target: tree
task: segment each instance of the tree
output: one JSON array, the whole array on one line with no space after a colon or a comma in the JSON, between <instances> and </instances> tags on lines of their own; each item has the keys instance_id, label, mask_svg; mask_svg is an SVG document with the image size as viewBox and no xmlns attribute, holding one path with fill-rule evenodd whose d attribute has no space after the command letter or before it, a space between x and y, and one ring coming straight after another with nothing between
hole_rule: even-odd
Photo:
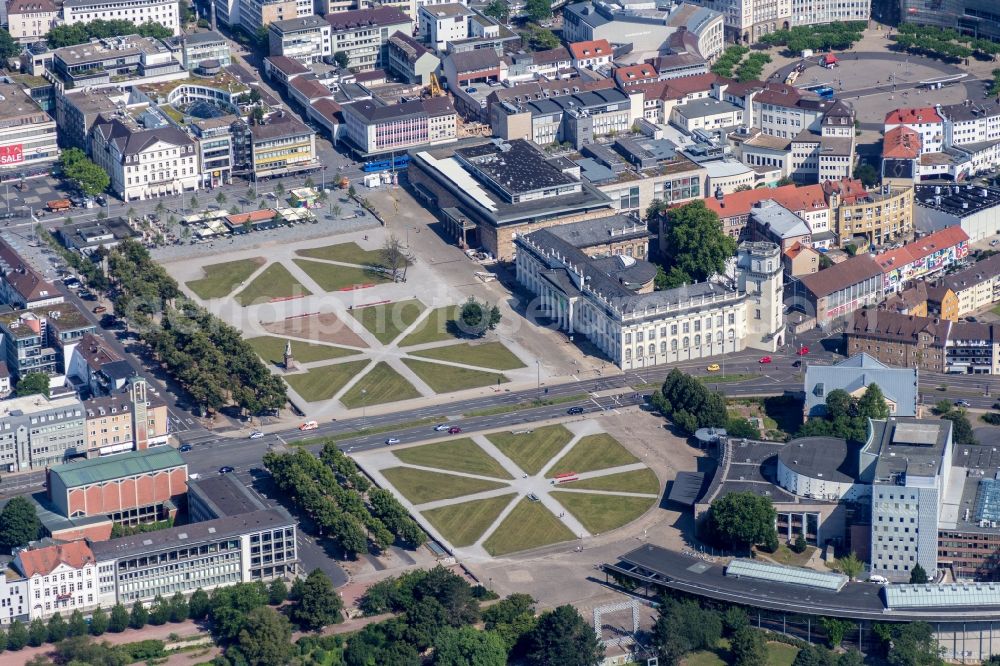
<instances>
[{"instance_id":1,"label":"tree","mask_svg":"<svg viewBox=\"0 0 1000 666\"><path fill-rule=\"evenodd\" d=\"M292 620L301 626L308 629L319 629L325 626L338 623L342 621L343 602L326 573L319 569L314 569L306 578L302 591L301 597L291 613Z\"/></svg>"},{"instance_id":2,"label":"tree","mask_svg":"<svg viewBox=\"0 0 1000 666\"><path fill-rule=\"evenodd\" d=\"M712 502L709 515L709 526L712 533L719 543L725 543L744 548L767 542L775 532L776 512L770 499L751 492L730 493Z\"/></svg>"},{"instance_id":3,"label":"tree","mask_svg":"<svg viewBox=\"0 0 1000 666\"><path fill-rule=\"evenodd\" d=\"M846 652L839 655L836 662L836 666L864 666L864 655L854 647Z\"/></svg>"},{"instance_id":4,"label":"tree","mask_svg":"<svg viewBox=\"0 0 1000 666\"><path fill-rule=\"evenodd\" d=\"M156 626L160 626L166 623L170 617L170 610L168 602L160 595L156 595L152 604L151 609L148 615L148 620L151 625Z\"/></svg>"},{"instance_id":5,"label":"tree","mask_svg":"<svg viewBox=\"0 0 1000 666\"><path fill-rule=\"evenodd\" d=\"M505 0L491 0L491 2L484 8L483 13L502 22L506 22L508 16L510 11L509 6Z\"/></svg>"},{"instance_id":6,"label":"tree","mask_svg":"<svg viewBox=\"0 0 1000 666\"><path fill-rule=\"evenodd\" d=\"M28 644L29 636L28 630L20 620L14 620L8 629L7 634L7 649L13 651L18 651L22 649Z\"/></svg>"},{"instance_id":7,"label":"tree","mask_svg":"<svg viewBox=\"0 0 1000 666\"><path fill-rule=\"evenodd\" d=\"M169 622L176 623L182 622L188 618L189 609L187 600L181 592L177 592L170 600L169 605Z\"/></svg>"},{"instance_id":8,"label":"tree","mask_svg":"<svg viewBox=\"0 0 1000 666\"><path fill-rule=\"evenodd\" d=\"M737 631L732 638L730 651L733 658L733 666L767 666L768 661L765 642L762 633L752 627L746 626Z\"/></svg>"},{"instance_id":9,"label":"tree","mask_svg":"<svg viewBox=\"0 0 1000 666\"><path fill-rule=\"evenodd\" d=\"M189 201L190 209L193 211L197 209L199 205L199 201L197 195L193 195Z\"/></svg>"},{"instance_id":10,"label":"tree","mask_svg":"<svg viewBox=\"0 0 1000 666\"><path fill-rule=\"evenodd\" d=\"M912 567L910 575L910 584L927 584L929 579L926 571L918 562Z\"/></svg>"},{"instance_id":11,"label":"tree","mask_svg":"<svg viewBox=\"0 0 1000 666\"><path fill-rule=\"evenodd\" d=\"M297 651L291 640L292 629L288 620L270 607L258 607L247 613L243 628L238 635L239 651L250 665L278 665L290 663Z\"/></svg>"},{"instance_id":12,"label":"tree","mask_svg":"<svg viewBox=\"0 0 1000 666\"><path fill-rule=\"evenodd\" d=\"M78 188L84 195L95 196L106 190L110 183L110 178L109 174L88 158L84 152L77 148L70 148L60 156L60 164L63 176Z\"/></svg>"},{"instance_id":13,"label":"tree","mask_svg":"<svg viewBox=\"0 0 1000 666\"><path fill-rule=\"evenodd\" d=\"M343 51L338 51L334 53L333 58L337 66L341 69L347 69L350 61L347 53Z\"/></svg>"},{"instance_id":14,"label":"tree","mask_svg":"<svg viewBox=\"0 0 1000 666\"><path fill-rule=\"evenodd\" d=\"M951 421L953 426L952 438L955 446L961 446L974 445L978 443L970 423L964 410L961 409L957 410L953 410L941 416L941 418Z\"/></svg>"},{"instance_id":15,"label":"tree","mask_svg":"<svg viewBox=\"0 0 1000 666\"><path fill-rule=\"evenodd\" d=\"M740 417L727 419L726 429L727 435L731 437L741 438L756 439L760 437L760 432L758 428L751 423L748 419Z\"/></svg>"},{"instance_id":16,"label":"tree","mask_svg":"<svg viewBox=\"0 0 1000 666\"><path fill-rule=\"evenodd\" d=\"M552 17L551 3L546 0L527 0L524 7L524 12L530 21L539 22Z\"/></svg>"},{"instance_id":17,"label":"tree","mask_svg":"<svg viewBox=\"0 0 1000 666\"><path fill-rule=\"evenodd\" d=\"M858 402L857 408L858 412L858 416L867 419L883 420L889 417L889 409L882 392L878 385L873 383L868 386Z\"/></svg>"},{"instance_id":18,"label":"tree","mask_svg":"<svg viewBox=\"0 0 1000 666\"><path fill-rule=\"evenodd\" d=\"M76 609L71 615L68 624L68 636L85 636L90 633L89 626L79 609Z\"/></svg>"},{"instance_id":19,"label":"tree","mask_svg":"<svg viewBox=\"0 0 1000 666\"><path fill-rule=\"evenodd\" d=\"M838 567L842 573L846 575L852 580L856 579L863 570L864 565L853 551L846 556L837 560Z\"/></svg>"},{"instance_id":20,"label":"tree","mask_svg":"<svg viewBox=\"0 0 1000 666\"><path fill-rule=\"evenodd\" d=\"M692 600L678 601L667 599L661 604L658 617L653 629L653 642L661 658L667 663L676 663L685 654L698 650L714 648L722 635L722 622L717 612L702 609L698 603Z\"/></svg>"},{"instance_id":21,"label":"tree","mask_svg":"<svg viewBox=\"0 0 1000 666\"><path fill-rule=\"evenodd\" d=\"M29 372L22 377L17 383L15 390L15 394L19 397L38 394L43 394L47 399L49 396L50 380L47 374L40 372Z\"/></svg>"},{"instance_id":22,"label":"tree","mask_svg":"<svg viewBox=\"0 0 1000 666\"><path fill-rule=\"evenodd\" d=\"M481 302L470 296L462 306L459 315L458 322L463 333L475 337L482 337L489 330L494 330L501 320L501 314L499 308L495 305L489 305L486 301Z\"/></svg>"},{"instance_id":23,"label":"tree","mask_svg":"<svg viewBox=\"0 0 1000 666\"><path fill-rule=\"evenodd\" d=\"M889 633L891 649L888 650L887 661L891 666L938 666L944 663L940 657L943 649L934 637L932 627L926 622L913 622L890 626Z\"/></svg>"},{"instance_id":24,"label":"tree","mask_svg":"<svg viewBox=\"0 0 1000 666\"><path fill-rule=\"evenodd\" d=\"M827 635L829 646L834 649L840 646L848 630L852 628L853 623L847 620L840 619L836 618L822 617L820 623Z\"/></svg>"},{"instance_id":25,"label":"tree","mask_svg":"<svg viewBox=\"0 0 1000 666\"><path fill-rule=\"evenodd\" d=\"M101 636L109 629L109 620L107 612L102 608L98 607L92 614L89 629L90 633L94 636Z\"/></svg>"},{"instance_id":26,"label":"tree","mask_svg":"<svg viewBox=\"0 0 1000 666\"><path fill-rule=\"evenodd\" d=\"M288 598L288 591L284 580L277 578L272 581L269 587L269 604L276 606L281 604Z\"/></svg>"},{"instance_id":27,"label":"tree","mask_svg":"<svg viewBox=\"0 0 1000 666\"><path fill-rule=\"evenodd\" d=\"M839 418L853 416L855 411L855 400L848 392L842 389L834 389L828 394L825 402L826 406L826 418L830 420L835 420Z\"/></svg>"},{"instance_id":28,"label":"tree","mask_svg":"<svg viewBox=\"0 0 1000 666\"><path fill-rule=\"evenodd\" d=\"M69 632L69 628L66 622L58 611L50 617L47 628L47 641L51 643L56 643L66 638Z\"/></svg>"},{"instance_id":29,"label":"tree","mask_svg":"<svg viewBox=\"0 0 1000 666\"><path fill-rule=\"evenodd\" d=\"M28 646L37 647L45 643L48 638L48 629L44 621L40 618L36 618L30 622L28 629Z\"/></svg>"},{"instance_id":30,"label":"tree","mask_svg":"<svg viewBox=\"0 0 1000 666\"><path fill-rule=\"evenodd\" d=\"M736 240L724 233L718 215L707 208L703 200L697 200L682 206L664 211L658 214L665 249L663 265L667 276L667 287L672 288L687 283L703 282L710 277L723 271L726 263L736 252Z\"/></svg>"},{"instance_id":31,"label":"tree","mask_svg":"<svg viewBox=\"0 0 1000 666\"><path fill-rule=\"evenodd\" d=\"M862 163L855 168L853 174L854 178L860 180L865 188L870 188L876 185L879 179L879 175L876 169L872 166L866 163Z\"/></svg>"},{"instance_id":32,"label":"tree","mask_svg":"<svg viewBox=\"0 0 1000 666\"><path fill-rule=\"evenodd\" d=\"M540 615L537 625L525 636L527 661L532 664L551 666L592 666L600 663L604 655L604 648L595 635L592 627L583 619L575 608L569 605L563 605Z\"/></svg>"},{"instance_id":33,"label":"tree","mask_svg":"<svg viewBox=\"0 0 1000 666\"><path fill-rule=\"evenodd\" d=\"M142 629L147 623L149 619L149 614L147 610L140 601L137 600L132 607L129 618L129 627L136 629Z\"/></svg>"},{"instance_id":34,"label":"tree","mask_svg":"<svg viewBox=\"0 0 1000 666\"><path fill-rule=\"evenodd\" d=\"M275 187L275 193L279 199L283 197L286 191L285 187L282 182L279 181Z\"/></svg>"},{"instance_id":35,"label":"tree","mask_svg":"<svg viewBox=\"0 0 1000 666\"><path fill-rule=\"evenodd\" d=\"M117 603L112 609L109 620L108 630L112 633L122 633L129 625L129 613L123 604Z\"/></svg>"},{"instance_id":36,"label":"tree","mask_svg":"<svg viewBox=\"0 0 1000 666\"><path fill-rule=\"evenodd\" d=\"M434 641L434 666L506 666L508 653L502 638L492 631L480 631L469 625L460 628L446 627L439 632Z\"/></svg>"},{"instance_id":37,"label":"tree","mask_svg":"<svg viewBox=\"0 0 1000 666\"><path fill-rule=\"evenodd\" d=\"M835 662L835 657L830 651L817 645L808 645L800 650L793 661L792 666L834 666Z\"/></svg>"},{"instance_id":38,"label":"tree","mask_svg":"<svg viewBox=\"0 0 1000 666\"><path fill-rule=\"evenodd\" d=\"M796 553L803 553L808 546L805 536L801 533L799 533L794 540L791 549Z\"/></svg>"},{"instance_id":39,"label":"tree","mask_svg":"<svg viewBox=\"0 0 1000 666\"><path fill-rule=\"evenodd\" d=\"M17 41L13 39L8 30L4 29L0 29L0 60L5 62L20 55L23 48Z\"/></svg>"},{"instance_id":40,"label":"tree","mask_svg":"<svg viewBox=\"0 0 1000 666\"><path fill-rule=\"evenodd\" d=\"M38 538L41 530L41 523L36 514L35 505L23 496L16 496L10 500L0 513L0 548L7 552L16 547L26 546L29 542Z\"/></svg>"},{"instance_id":41,"label":"tree","mask_svg":"<svg viewBox=\"0 0 1000 666\"><path fill-rule=\"evenodd\" d=\"M197 588L188 601L189 614L188 615L190 619L198 621L203 620L208 614L210 607L210 601L207 593L201 588Z\"/></svg>"},{"instance_id":42,"label":"tree","mask_svg":"<svg viewBox=\"0 0 1000 666\"><path fill-rule=\"evenodd\" d=\"M535 25L530 25L527 27L528 33L528 46L531 51L538 51L551 50L560 46L560 40L551 30Z\"/></svg>"},{"instance_id":43,"label":"tree","mask_svg":"<svg viewBox=\"0 0 1000 666\"><path fill-rule=\"evenodd\" d=\"M413 260L412 256L395 235L390 235L385 241L378 254L380 267L389 273L395 283L405 278L405 272L407 268Z\"/></svg>"}]
</instances>

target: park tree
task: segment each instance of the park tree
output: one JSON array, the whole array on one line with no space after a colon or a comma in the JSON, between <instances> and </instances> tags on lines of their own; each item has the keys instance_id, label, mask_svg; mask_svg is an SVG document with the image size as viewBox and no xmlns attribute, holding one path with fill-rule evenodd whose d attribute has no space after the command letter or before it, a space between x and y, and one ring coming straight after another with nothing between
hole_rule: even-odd
<instances>
[{"instance_id":1,"label":"park tree","mask_svg":"<svg viewBox=\"0 0 1000 666\"><path fill-rule=\"evenodd\" d=\"M525 636L527 661L532 664L543 664L547 666L594 666L602 661L605 649L595 635L593 629L572 605L563 605L540 615L537 625Z\"/></svg>"},{"instance_id":2,"label":"park tree","mask_svg":"<svg viewBox=\"0 0 1000 666\"><path fill-rule=\"evenodd\" d=\"M510 12L509 6L505 0L491 0L490 2L483 11L484 14L503 22L506 22Z\"/></svg>"},{"instance_id":3,"label":"park tree","mask_svg":"<svg viewBox=\"0 0 1000 666\"><path fill-rule=\"evenodd\" d=\"M852 648L846 652L840 654L837 658L835 666L864 666L864 657L861 652L854 648Z\"/></svg>"},{"instance_id":4,"label":"park tree","mask_svg":"<svg viewBox=\"0 0 1000 666\"><path fill-rule=\"evenodd\" d=\"M710 277L723 271L727 261L736 254L736 240L724 233L718 215L706 207L704 201L697 200L676 208L666 209L651 207L659 223L663 240L661 247L665 248L663 262L666 277L665 288L672 288L687 284L706 281Z\"/></svg>"},{"instance_id":5,"label":"park tree","mask_svg":"<svg viewBox=\"0 0 1000 666\"><path fill-rule=\"evenodd\" d=\"M109 618L107 613L103 608L99 607L92 613L89 629L90 633L94 636L101 636L109 629Z\"/></svg>"},{"instance_id":6,"label":"park tree","mask_svg":"<svg viewBox=\"0 0 1000 666\"><path fill-rule=\"evenodd\" d=\"M800 650L793 661L792 666L836 666L836 658L830 651L818 645L810 644Z\"/></svg>"},{"instance_id":7,"label":"park tree","mask_svg":"<svg viewBox=\"0 0 1000 666\"><path fill-rule=\"evenodd\" d=\"M147 610L140 601L137 600L133 605L129 617L129 627L136 629L142 629L147 623L149 619L149 614Z\"/></svg>"},{"instance_id":8,"label":"park tree","mask_svg":"<svg viewBox=\"0 0 1000 666\"><path fill-rule=\"evenodd\" d=\"M0 60L5 62L20 55L24 47L13 39L8 30L0 28Z\"/></svg>"},{"instance_id":9,"label":"park tree","mask_svg":"<svg viewBox=\"0 0 1000 666\"><path fill-rule=\"evenodd\" d=\"M178 623L188 619L189 609L187 600L181 592L177 592L170 600L169 605L169 621L173 623Z\"/></svg>"},{"instance_id":10,"label":"park tree","mask_svg":"<svg viewBox=\"0 0 1000 666\"><path fill-rule=\"evenodd\" d=\"M887 663L891 666L940 666L944 663L941 657L943 649L934 636L931 625L925 622L910 622L890 625L887 632L876 631L881 635L887 634L888 639L885 643L887 654Z\"/></svg>"},{"instance_id":11,"label":"park tree","mask_svg":"<svg viewBox=\"0 0 1000 666\"><path fill-rule=\"evenodd\" d=\"M485 629L499 635L512 659L519 657L524 648L522 638L533 629L537 621L534 610L535 601L530 595L522 594L513 594L483 610L482 615Z\"/></svg>"},{"instance_id":12,"label":"park tree","mask_svg":"<svg viewBox=\"0 0 1000 666\"><path fill-rule=\"evenodd\" d=\"M268 601L270 605L277 606L283 603L288 598L288 590L285 581L280 578L276 578L270 583L268 593L269 597Z\"/></svg>"},{"instance_id":13,"label":"park tree","mask_svg":"<svg viewBox=\"0 0 1000 666\"><path fill-rule=\"evenodd\" d=\"M62 153L60 157L60 165L63 177L70 181L84 194L88 196L95 196L106 190L110 183L110 177L108 173L88 158L84 152L77 148L70 148Z\"/></svg>"},{"instance_id":14,"label":"park tree","mask_svg":"<svg viewBox=\"0 0 1000 666\"><path fill-rule=\"evenodd\" d=\"M154 626L160 626L164 624L169 620L170 614L170 610L168 602L160 595L156 595L152 604L148 617L149 623Z\"/></svg>"},{"instance_id":15,"label":"park tree","mask_svg":"<svg viewBox=\"0 0 1000 666\"><path fill-rule=\"evenodd\" d=\"M319 569L315 569L306 577L301 596L296 606L292 609L291 616L296 623L307 629L318 629L331 624L336 624L342 621L343 602L326 573Z\"/></svg>"},{"instance_id":16,"label":"park tree","mask_svg":"<svg viewBox=\"0 0 1000 666\"><path fill-rule=\"evenodd\" d=\"M837 564L840 571L852 580L856 579L864 569L864 565L853 551L847 555L837 560Z\"/></svg>"},{"instance_id":17,"label":"park tree","mask_svg":"<svg viewBox=\"0 0 1000 666\"><path fill-rule=\"evenodd\" d=\"M466 302L462 305L459 314L458 322L463 333L475 337L482 337L487 331L495 329L501 319L500 309L495 305L491 305L484 301L479 301L470 295Z\"/></svg>"},{"instance_id":18,"label":"park tree","mask_svg":"<svg viewBox=\"0 0 1000 666\"><path fill-rule=\"evenodd\" d=\"M48 642L56 643L64 639L68 635L69 631L68 625L62 617L60 612L55 612L50 618L46 629Z\"/></svg>"},{"instance_id":19,"label":"park tree","mask_svg":"<svg viewBox=\"0 0 1000 666\"><path fill-rule=\"evenodd\" d=\"M860 163L854 170L853 175L855 179L860 180L865 188L869 188L873 187L878 183L879 177L878 171L871 165L866 163Z\"/></svg>"},{"instance_id":20,"label":"park tree","mask_svg":"<svg viewBox=\"0 0 1000 666\"><path fill-rule=\"evenodd\" d=\"M842 642L847 632L854 626L852 622L838 618L822 617L820 623L824 630L827 636L829 646L834 649L838 648Z\"/></svg>"},{"instance_id":21,"label":"park tree","mask_svg":"<svg viewBox=\"0 0 1000 666\"><path fill-rule=\"evenodd\" d=\"M22 649L28 644L29 638L29 632L27 627L19 620L14 619L7 631L7 649L13 651L18 651Z\"/></svg>"},{"instance_id":22,"label":"park tree","mask_svg":"<svg viewBox=\"0 0 1000 666\"><path fill-rule=\"evenodd\" d=\"M974 445L978 443L970 423L964 410L960 409L956 409L942 415L941 418L952 422L953 429L952 438L955 446L965 446Z\"/></svg>"},{"instance_id":23,"label":"park tree","mask_svg":"<svg viewBox=\"0 0 1000 666\"><path fill-rule=\"evenodd\" d=\"M395 235L390 235L384 242L378 253L378 259L381 268L388 272L394 282L405 281L406 270L413 260L413 256Z\"/></svg>"},{"instance_id":24,"label":"park tree","mask_svg":"<svg viewBox=\"0 0 1000 666\"><path fill-rule=\"evenodd\" d=\"M775 538L775 528L776 512L770 498L758 495L752 492L737 492L728 494L712 502L709 514L709 528L717 543L729 544L740 549L745 549L754 545L767 543Z\"/></svg>"},{"instance_id":25,"label":"park tree","mask_svg":"<svg viewBox=\"0 0 1000 666\"><path fill-rule=\"evenodd\" d=\"M16 496L9 501L0 513L0 549L7 552L16 547L27 546L29 542L38 538L41 530L41 523L36 514L35 505L24 496Z\"/></svg>"},{"instance_id":26,"label":"park tree","mask_svg":"<svg viewBox=\"0 0 1000 666\"><path fill-rule=\"evenodd\" d=\"M528 39L528 46L531 51L543 51L560 47L560 40L552 31L543 27L532 24L527 25Z\"/></svg>"},{"instance_id":27,"label":"park tree","mask_svg":"<svg viewBox=\"0 0 1000 666\"><path fill-rule=\"evenodd\" d=\"M526 0L524 11L528 19L537 23L549 18L552 16L552 4L547 0Z\"/></svg>"},{"instance_id":28,"label":"park tree","mask_svg":"<svg viewBox=\"0 0 1000 666\"><path fill-rule=\"evenodd\" d=\"M658 617L653 629L653 642L661 659L670 664L677 663L683 655L698 650L714 648L722 635L722 623L718 614L710 610L702 609L696 601L690 600L678 601L667 599L660 605Z\"/></svg>"},{"instance_id":29,"label":"park tree","mask_svg":"<svg viewBox=\"0 0 1000 666\"><path fill-rule=\"evenodd\" d=\"M129 625L130 615L124 604L118 603L112 609L109 619L108 631L112 633L122 633Z\"/></svg>"},{"instance_id":30,"label":"park tree","mask_svg":"<svg viewBox=\"0 0 1000 666\"><path fill-rule=\"evenodd\" d=\"M341 50L334 53L333 58L337 66L342 69L347 69L349 64L349 57L346 52Z\"/></svg>"},{"instance_id":31,"label":"park tree","mask_svg":"<svg viewBox=\"0 0 1000 666\"><path fill-rule=\"evenodd\" d=\"M437 634L433 644L434 650L433 666L506 666L508 653L503 639L496 633L489 631L480 631L469 625L460 628L446 627Z\"/></svg>"},{"instance_id":32,"label":"park tree","mask_svg":"<svg viewBox=\"0 0 1000 666\"><path fill-rule=\"evenodd\" d=\"M210 609L210 600L208 595L203 589L198 587L188 600L189 618L196 621L202 620L207 616Z\"/></svg>"},{"instance_id":33,"label":"park tree","mask_svg":"<svg viewBox=\"0 0 1000 666\"><path fill-rule=\"evenodd\" d=\"M73 636L85 636L89 634L89 626L86 620L80 610L76 609L72 613L68 622L68 635Z\"/></svg>"},{"instance_id":34,"label":"park tree","mask_svg":"<svg viewBox=\"0 0 1000 666\"><path fill-rule=\"evenodd\" d=\"M730 650L733 666L767 666L768 662L767 652L763 634L754 628L747 626L737 631L732 637Z\"/></svg>"},{"instance_id":35,"label":"park tree","mask_svg":"<svg viewBox=\"0 0 1000 666\"><path fill-rule=\"evenodd\" d=\"M291 640L292 630L290 623L285 617L271 608L265 606L253 609L247 613L243 627L238 635L237 644L240 653L249 664L262 666L288 664L296 653L295 647Z\"/></svg>"},{"instance_id":36,"label":"park tree","mask_svg":"<svg viewBox=\"0 0 1000 666\"><path fill-rule=\"evenodd\" d=\"M15 394L19 397L38 394L44 395L48 399L50 388L50 381L47 374L40 372L29 372L19 379L15 387Z\"/></svg>"},{"instance_id":37,"label":"park tree","mask_svg":"<svg viewBox=\"0 0 1000 666\"><path fill-rule=\"evenodd\" d=\"M711 391L699 379L674 368L667 376L660 390L652 395L651 404L677 427L688 434L693 434L699 427L724 427L729 423L724 398L721 393Z\"/></svg>"},{"instance_id":38,"label":"park tree","mask_svg":"<svg viewBox=\"0 0 1000 666\"><path fill-rule=\"evenodd\" d=\"M48 629L44 621L40 618L36 618L29 623L28 630L28 646L37 647L48 641Z\"/></svg>"},{"instance_id":39,"label":"park tree","mask_svg":"<svg viewBox=\"0 0 1000 666\"><path fill-rule=\"evenodd\" d=\"M912 584L927 584L929 579L926 571L918 561L911 570L909 582Z\"/></svg>"}]
</instances>

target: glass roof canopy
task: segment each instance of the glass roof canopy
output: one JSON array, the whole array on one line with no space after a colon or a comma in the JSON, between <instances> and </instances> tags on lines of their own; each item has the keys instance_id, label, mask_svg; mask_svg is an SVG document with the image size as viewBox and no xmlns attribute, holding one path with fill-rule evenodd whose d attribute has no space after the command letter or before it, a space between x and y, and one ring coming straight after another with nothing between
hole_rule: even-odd
<instances>
[{"instance_id":1,"label":"glass roof canopy","mask_svg":"<svg viewBox=\"0 0 1000 666\"><path fill-rule=\"evenodd\" d=\"M839 591L848 581L848 577L842 574L821 572L808 569L764 563L752 560L735 559L726 567L725 575L730 576L748 578L776 583L790 584L804 586L833 591Z\"/></svg>"}]
</instances>

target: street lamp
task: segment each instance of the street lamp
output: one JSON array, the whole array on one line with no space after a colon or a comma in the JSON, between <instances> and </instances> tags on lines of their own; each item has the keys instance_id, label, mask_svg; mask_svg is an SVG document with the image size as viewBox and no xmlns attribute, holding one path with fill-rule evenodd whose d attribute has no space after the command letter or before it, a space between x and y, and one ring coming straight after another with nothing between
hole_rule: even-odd
<instances>
[{"instance_id":1,"label":"street lamp","mask_svg":"<svg viewBox=\"0 0 1000 666\"><path fill-rule=\"evenodd\" d=\"M540 402L541 398L540 387L540 360L536 358L536 401Z\"/></svg>"}]
</instances>

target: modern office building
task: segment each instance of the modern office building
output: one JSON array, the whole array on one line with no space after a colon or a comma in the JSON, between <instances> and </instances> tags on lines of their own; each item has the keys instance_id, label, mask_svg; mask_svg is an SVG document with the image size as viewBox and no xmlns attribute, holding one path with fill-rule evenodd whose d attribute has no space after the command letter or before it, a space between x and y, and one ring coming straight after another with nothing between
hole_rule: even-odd
<instances>
[{"instance_id":1,"label":"modern office building","mask_svg":"<svg viewBox=\"0 0 1000 666\"><path fill-rule=\"evenodd\" d=\"M420 200L439 214L448 232L464 247L480 247L501 260L512 260L515 253L514 238L545 227L612 215L614 211L609 197L579 177L579 172L564 160L550 158L535 145L526 140L490 141L465 140L456 146L411 150L408 177Z\"/></svg>"},{"instance_id":2,"label":"modern office building","mask_svg":"<svg viewBox=\"0 0 1000 666\"><path fill-rule=\"evenodd\" d=\"M331 49L334 54L342 52L347 55L349 68L354 71L367 71L384 65L386 58L386 47L389 37L398 32L412 34L412 19L404 13L392 7L378 7L369 9L360 9L331 13L325 16L331 27Z\"/></svg>"},{"instance_id":3,"label":"modern office building","mask_svg":"<svg viewBox=\"0 0 1000 666\"><path fill-rule=\"evenodd\" d=\"M432 97L425 99L417 99L389 105L380 104L373 100L361 100L342 106L345 127L341 128L343 138L360 158L404 151L413 148L433 146L457 141L457 117L450 97Z\"/></svg>"},{"instance_id":4,"label":"modern office building","mask_svg":"<svg viewBox=\"0 0 1000 666\"><path fill-rule=\"evenodd\" d=\"M94 39L86 43L55 49L52 54L51 74L63 90L75 89L118 88L129 82L137 84L188 78L189 73L166 44L159 40L135 35L127 35L98 39ZM176 10L176 2L172 6Z\"/></svg>"},{"instance_id":5,"label":"modern office building","mask_svg":"<svg viewBox=\"0 0 1000 666\"><path fill-rule=\"evenodd\" d=\"M136 601L149 602L159 595L167 598L178 592L189 594L199 588L210 590L240 582L267 581L279 577L288 578L295 574L298 560L295 536L295 520L283 509L271 508L95 543L91 547L101 573L100 590L102 605L111 605L117 601L129 606Z\"/></svg>"},{"instance_id":6,"label":"modern office building","mask_svg":"<svg viewBox=\"0 0 1000 666\"><path fill-rule=\"evenodd\" d=\"M86 453L85 420L82 404L75 396L48 399L39 394L0 401L0 463L9 471L20 471L43 468L62 463L69 458L81 456Z\"/></svg>"},{"instance_id":7,"label":"modern office building","mask_svg":"<svg viewBox=\"0 0 1000 666\"><path fill-rule=\"evenodd\" d=\"M179 5L172 0L64 0L62 10L62 19L65 24L71 25L99 20L126 20L138 25L146 23L156 23L168 28L176 35L180 34Z\"/></svg>"},{"instance_id":8,"label":"modern office building","mask_svg":"<svg viewBox=\"0 0 1000 666\"><path fill-rule=\"evenodd\" d=\"M208 30L186 35L179 39L181 62L188 71L193 71L204 68L229 67L232 63L231 55L228 42L221 34L213 30Z\"/></svg>"},{"instance_id":9,"label":"modern office building","mask_svg":"<svg viewBox=\"0 0 1000 666\"><path fill-rule=\"evenodd\" d=\"M900 16L908 22L954 29L963 34L1000 42L1000 13L990 0L900 0Z\"/></svg>"},{"instance_id":10,"label":"modern office building","mask_svg":"<svg viewBox=\"0 0 1000 666\"><path fill-rule=\"evenodd\" d=\"M96 327L71 303L59 303L40 308L20 310L0 314L0 331L3 335L0 344L4 360L15 383L25 374L32 372L42 372L58 379L63 374L76 346L85 334L96 332Z\"/></svg>"},{"instance_id":11,"label":"modern office building","mask_svg":"<svg viewBox=\"0 0 1000 666\"><path fill-rule=\"evenodd\" d=\"M274 56L284 56L294 59L303 64L315 63L331 56L331 24L319 16L311 15L271 22L268 28L269 55Z\"/></svg>"},{"instance_id":12,"label":"modern office building","mask_svg":"<svg viewBox=\"0 0 1000 666\"><path fill-rule=\"evenodd\" d=\"M308 17L314 14L313 2L309 0L235 0L239 7L238 12L239 24L248 34L255 35L260 29L267 30L272 22ZM224 3L228 0L217 0L215 1ZM227 13L232 14L231 10L227 7ZM230 15L230 25L232 20Z\"/></svg>"},{"instance_id":13,"label":"modern office building","mask_svg":"<svg viewBox=\"0 0 1000 666\"><path fill-rule=\"evenodd\" d=\"M57 143L55 121L24 91L23 86L14 83L0 83L0 175L6 180L22 175L31 175L50 168L58 158L59 152Z\"/></svg>"}]
</instances>

